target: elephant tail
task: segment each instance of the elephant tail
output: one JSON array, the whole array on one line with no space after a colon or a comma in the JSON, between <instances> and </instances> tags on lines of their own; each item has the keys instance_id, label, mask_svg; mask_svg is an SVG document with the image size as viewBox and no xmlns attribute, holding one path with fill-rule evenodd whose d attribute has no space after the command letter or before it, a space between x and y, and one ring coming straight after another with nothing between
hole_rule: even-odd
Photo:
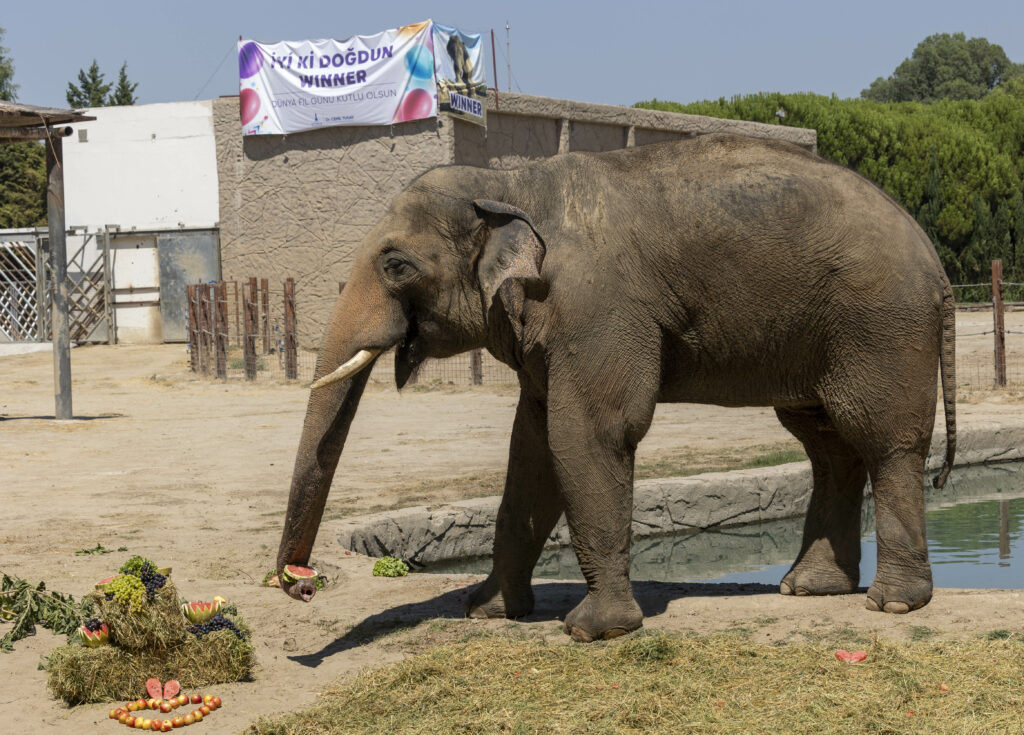
<instances>
[{"instance_id":1,"label":"elephant tail","mask_svg":"<svg viewBox=\"0 0 1024 735\"><path fill-rule=\"evenodd\" d=\"M940 362L940 371L946 430L946 450L942 469L933 481L933 487L939 489L943 487L953 466L956 448L956 408L955 345L955 303L952 288L948 281L945 281L943 291L942 314L942 332Z\"/></svg>"}]
</instances>

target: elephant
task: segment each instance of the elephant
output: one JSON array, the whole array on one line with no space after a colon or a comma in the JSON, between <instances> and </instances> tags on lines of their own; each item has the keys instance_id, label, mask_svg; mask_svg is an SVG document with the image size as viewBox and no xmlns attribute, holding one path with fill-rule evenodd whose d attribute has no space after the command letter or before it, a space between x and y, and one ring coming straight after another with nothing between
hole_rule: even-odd
<instances>
[{"instance_id":1,"label":"elephant","mask_svg":"<svg viewBox=\"0 0 1024 735\"><path fill-rule=\"evenodd\" d=\"M875 501L878 570L865 598L869 610L903 614L929 603L933 588L925 531L923 476L936 414L937 384L941 377L947 441L943 466L933 485L944 484L955 454L955 308L951 286L928 236L893 199L859 174L790 143L728 134L710 134L616 151L564 153L507 171L455 165L425 171L397 196L357 250L350 278L326 326L297 452L276 568L308 563L332 479L371 368L382 352L395 347L395 381L400 390L422 361L483 348L518 373L519 394L489 576L471 591L465 611L469 616L519 618L533 611L531 573L547 538L563 513L588 592L564 618L564 630L579 641L613 638L642 627L642 616L629 579L634 456L659 401L773 407L781 423L803 444L812 466L813 484L798 557L779 584L782 595L850 594L858 589L860 508L869 477ZM295 599L310 600L314 585L303 580L282 586Z\"/></svg>"}]
</instances>

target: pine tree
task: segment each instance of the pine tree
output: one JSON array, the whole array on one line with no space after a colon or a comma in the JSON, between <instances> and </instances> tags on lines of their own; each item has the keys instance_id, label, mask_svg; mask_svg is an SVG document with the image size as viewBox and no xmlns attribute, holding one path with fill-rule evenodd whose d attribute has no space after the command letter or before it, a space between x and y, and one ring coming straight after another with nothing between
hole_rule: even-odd
<instances>
[{"instance_id":1,"label":"pine tree","mask_svg":"<svg viewBox=\"0 0 1024 735\"><path fill-rule=\"evenodd\" d=\"M69 106L76 109L83 108L104 106L107 102L107 96L112 85L104 82L104 75L99 69L97 61L94 59L88 71L80 70L78 76L79 86L69 82L66 97Z\"/></svg>"},{"instance_id":2,"label":"pine tree","mask_svg":"<svg viewBox=\"0 0 1024 735\"><path fill-rule=\"evenodd\" d=\"M0 228L23 227L45 224L46 218L45 193L46 189L45 152L42 144L34 142L0 144ZM13 81L14 69L13 61L7 56L8 50L0 46L0 100L15 101L18 87ZM5 31L0 27L0 41Z\"/></svg>"},{"instance_id":3,"label":"pine tree","mask_svg":"<svg viewBox=\"0 0 1024 735\"><path fill-rule=\"evenodd\" d=\"M13 62L7 55L9 50L0 44L0 100L14 101L17 97L17 93L18 85L13 82L14 68ZM0 28L0 41L2 41L5 32L4 28Z\"/></svg>"},{"instance_id":4,"label":"pine tree","mask_svg":"<svg viewBox=\"0 0 1024 735\"><path fill-rule=\"evenodd\" d=\"M125 62L122 66L119 73L118 82L113 92L109 97L106 104L111 106L122 105L134 105L137 101L137 97L133 94L138 85L138 82L133 83L129 81L126 72L127 63Z\"/></svg>"}]
</instances>

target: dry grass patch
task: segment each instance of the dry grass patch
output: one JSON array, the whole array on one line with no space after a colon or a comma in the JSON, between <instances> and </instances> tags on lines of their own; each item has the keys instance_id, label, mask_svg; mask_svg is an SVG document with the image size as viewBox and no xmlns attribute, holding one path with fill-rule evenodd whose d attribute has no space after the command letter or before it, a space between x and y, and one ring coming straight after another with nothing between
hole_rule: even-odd
<instances>
[{"instance_id":1,"label":"dry grass patch","mask_svg":"<svg viewBox=\"0 0 1024 735\"><path fill-rule=\"evenodd\" d=\"M866 663L848 664L835 660L834 649L849 646L841 637L825 643L771 645L754 642L746 635L734 632L709 635L640 634L604 644L553 644L537 638L493 635L445 645L404 661L331 686L310 710L274 719L262 719L246 730L247 735L322 735L328 733L642 733L656 735L663 733L1000 733L1024 731L1024 636L898 643L872 639Z\"/></svg>"}]
</instances>

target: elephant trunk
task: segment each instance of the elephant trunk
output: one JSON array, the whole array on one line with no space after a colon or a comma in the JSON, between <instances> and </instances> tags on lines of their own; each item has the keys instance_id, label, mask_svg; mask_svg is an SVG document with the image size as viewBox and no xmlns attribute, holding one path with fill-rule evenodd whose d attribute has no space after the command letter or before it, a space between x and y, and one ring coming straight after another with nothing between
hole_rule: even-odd
<instances>
[{"instance_id":1,"label":"elephant trunk","mask_svg":"<svg viewBox=\"0 0 1024 735\"><path fill-rule=\"evenodd\" d=\"M373 285L366 289L353 280L339 299L329 323L315 373L317 387L311 391L295 463L283 532L277 557L277 569L280 573L286 565L309 566L309 559L322 517L335 471L362 394L378 353L396 344L405 336L407 323L400 305ZM280 576L282 588L293 598L309 601L316 590L312 579L289 583ZM351 363L364 352L372 353L369 359L361 358L356 372L333 382L320 382L344 363Z\"/></svg>"}]
</instances>

